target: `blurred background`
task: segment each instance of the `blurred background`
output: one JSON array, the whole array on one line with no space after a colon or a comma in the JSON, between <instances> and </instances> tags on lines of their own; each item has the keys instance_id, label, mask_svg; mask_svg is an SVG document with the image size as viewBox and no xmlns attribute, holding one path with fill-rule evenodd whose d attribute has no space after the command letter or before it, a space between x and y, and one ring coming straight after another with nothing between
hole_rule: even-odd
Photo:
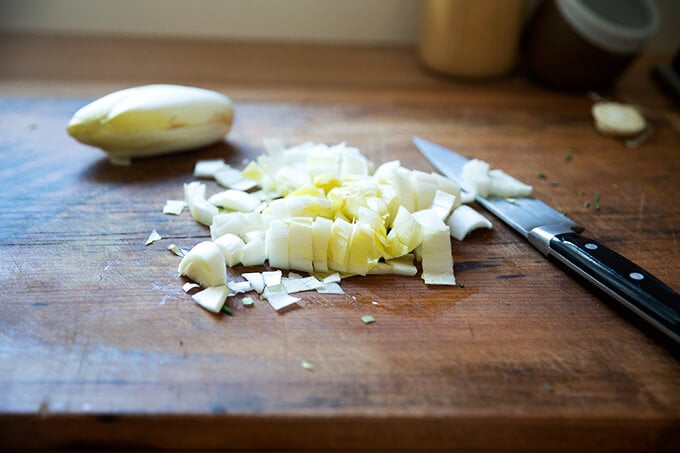
<instances>
[{"instance_id":1,"label":"blurred background","mask_svg":"<svg viewBox=\"0 0 680 453\"><path fill-rule=\"evenodd\" d=\"M0 0L0 31L71 34L106 34L169 37L330 43L347 44L414 45L418 42L420 0L191 0ZM660 30L646 48L647 52L666 54L674 53L680 45L680 0L656 0L662 19ZM529 0L527 10L528 14L541 0Z\"/></svg>"}]
</instances>

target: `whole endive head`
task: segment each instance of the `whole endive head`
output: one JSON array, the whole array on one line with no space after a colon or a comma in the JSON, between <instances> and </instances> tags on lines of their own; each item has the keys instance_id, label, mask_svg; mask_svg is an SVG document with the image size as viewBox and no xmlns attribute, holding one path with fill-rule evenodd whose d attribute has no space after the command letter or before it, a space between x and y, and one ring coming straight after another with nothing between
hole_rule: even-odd
<instances>
[{"instance_id":1,"label":"whole endive head","mask_svg":"<svg viewBox=\"0 0 680 453\"><path fill-rule=\"evenodd\" d=\"M233 104L228 97L218 92L189 86L157 84L129 88L108 94L84 106L75 113L67 124L67 132L79 142L100 148L108 153L111 161L118 164L128 164L131 158L149 156L198 148L219 142L230 131L233 120Z\"/></svg>"}]
</instances>

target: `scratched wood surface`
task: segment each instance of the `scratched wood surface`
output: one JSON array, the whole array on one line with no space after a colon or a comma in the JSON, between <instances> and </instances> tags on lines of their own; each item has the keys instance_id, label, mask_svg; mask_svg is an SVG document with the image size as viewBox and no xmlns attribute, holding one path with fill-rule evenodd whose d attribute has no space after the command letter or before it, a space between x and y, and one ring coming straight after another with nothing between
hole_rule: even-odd
<instances>
[{"instance_id":1,"label":"scratched wood surface","mask_svg":"<svg viewBox=\"0 0 680 453\"><path fill-rule=\"evenodd\" d=\"M570 450L672 450L680 447L680 371L677 350L539 254L500 222L453 246L456 276L465 287L428 287L418 278L382 276L344 280L344 296L305 294L299 307L278 315L262 301L247 309L238 298L229 301L233 316L211 314L196 306L181 288L176 257L165 250L171 242L187 248L209 235L187 215L167 216L160 211L166 199L179 198L197 159L221 157L237 167L262 152L261 139L280 136L289 146L307 140L355 145L376 163L399 158L406 167L433 170L409 142L415 134L485 160L534 185L537 196L586 226L588 233L650 270L676 290L680 289L678 230L680 223L680 138L676 112L655 90L642 70L627 77L613 97L635 100L646 107L655 129L648 141L634 150L594 132L589 112L591 100L587 95L548 92L519 78L480 84L448 80L423 72L410 49L375 49L204 43L161 43L150 40L109 41L5 36L0 41L0 94L0 414L0 448L59 447L371 449ZM72 113L89 100L117 87L153 81L190 83L221 90L235 100L236 122L225 143L197 151L135 162L129 167L112 167L100 152L69 139L63 128ZM222 63L206 57L207 67L192 68L171 61L211 55L222 48ZM121 56L146 54L138 63L105 64ZM145 247L144 243L153 228L165 239ZM273 58L282 71L265 73ZM375 324L363 324L361 315L374 315ZM314 364L313 371L301 367L302 360ZM591 202L598 193L600 209Z\"/></svg>"}]
</instances>

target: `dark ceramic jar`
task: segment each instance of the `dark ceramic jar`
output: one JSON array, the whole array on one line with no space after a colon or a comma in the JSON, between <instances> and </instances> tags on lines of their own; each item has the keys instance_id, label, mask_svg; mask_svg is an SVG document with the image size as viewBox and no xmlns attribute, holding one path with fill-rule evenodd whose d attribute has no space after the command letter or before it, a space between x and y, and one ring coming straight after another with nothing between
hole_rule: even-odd
<instances>
[{"instance_id":1,"label":"dark ceramic jar","mask_svg":"<svg viewBox=\"0 0 680 453\"><path fill-rule=\"evenodd\" d=\"M559 89L584 90L605 89L612 86L658 29L659 23L659 13L652 0L546 0L541 3L525 28L523 41L525 64L530 76L542 83Z\"/></svg>"}]
</instances>

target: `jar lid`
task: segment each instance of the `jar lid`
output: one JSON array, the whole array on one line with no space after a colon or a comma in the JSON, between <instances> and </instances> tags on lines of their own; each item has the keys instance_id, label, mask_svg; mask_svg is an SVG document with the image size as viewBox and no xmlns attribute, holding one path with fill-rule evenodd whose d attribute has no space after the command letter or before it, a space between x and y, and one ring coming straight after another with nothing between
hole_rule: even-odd
<instances>
[{"instance_id":1,"label":"jar lid","mask_svg":"<svg viewBox=\"0 0 680 453\"><path fill-rule=\"evenodd\" d=\"M643 46L658 30L660 21L658 9L652 0L555 0L556 6L567 22L588 41L597 46L611 52L626 54L638 52Z\"/></svg>"}]
</instances>

